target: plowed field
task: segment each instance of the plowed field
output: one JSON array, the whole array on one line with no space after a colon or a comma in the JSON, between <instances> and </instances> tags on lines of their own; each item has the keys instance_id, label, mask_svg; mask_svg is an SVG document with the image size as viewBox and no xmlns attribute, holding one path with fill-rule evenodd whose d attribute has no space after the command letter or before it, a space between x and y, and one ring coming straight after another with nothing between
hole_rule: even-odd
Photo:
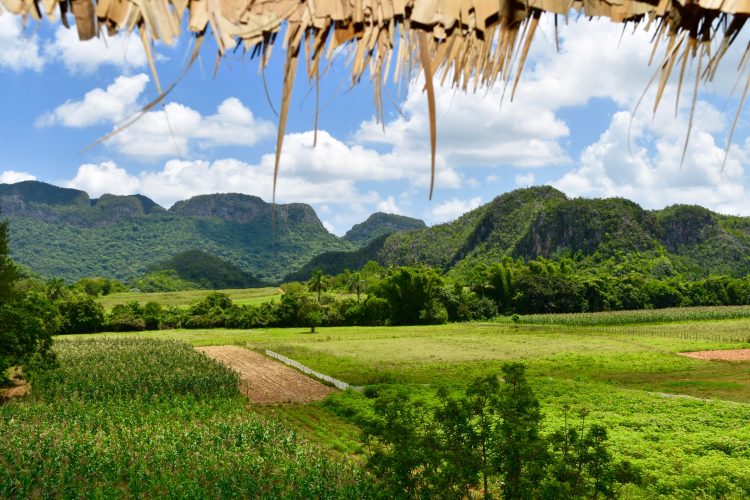
<instances>
[{"instance_id":1,"label":"plowed field","mask_svg":"<svg viewBox=\"0 0 750 500\"><path fill-rule=\"evenodd\" d=\"M239 373L241 389L253 402L266 404L283 403L297 403L321 400L334 389L319 382L281 363L269 359L255 352L235 346L209 346L196 348L201 352L233 369Z\"/></svg>"},{"instance_id":2,"label":"plowed field","mask_svg":"<svg viewBox=\"0 0 750 500\"><path fill-rule=\"evenodd\" d=\"M708 360L733 361L750 361L750 349L733 349L731 350L710 350L704 351L684 352L678 353L680 355L697 359Z\"/></svg>"}]
</instances>

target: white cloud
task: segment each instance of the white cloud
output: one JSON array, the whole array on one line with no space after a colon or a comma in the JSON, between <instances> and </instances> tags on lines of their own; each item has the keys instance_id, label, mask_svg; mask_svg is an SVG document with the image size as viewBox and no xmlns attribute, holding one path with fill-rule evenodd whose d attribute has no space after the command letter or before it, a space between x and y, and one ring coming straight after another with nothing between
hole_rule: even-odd
<instances>
[{"instance_id":1,"label":"white cloud","mask_svg":"<svg viewBox=\"0 0 750 500\"><path fill-rule=\"evenodd\" d=\"M0 184L11 184L23 181L32 180L36 180L36 176L25 172L15 171L11 170L0 172Z\"/></svg>"},{"instance_id":2,"label":"white cloud","mask_svg":"<svg viewBox=\"0 0 750 500\"><path fill-rule=\"evenodd\" d=\"M215 114L206 116L187 106L177 103L168 103L161 110L147 112L138 120L112 137L106 144L120 153L143 161L158 160L167 156L190 156L193 149L201 150L223 146L251 146L264 139L273 135L275 128L270 122L257 118L238 98L230 97L220 103ZM141 73L133 76L121 76L105 89L97 88L87 92L81 101L68 101L37 119L37 125L44 126L56 125L68 127L84 127L100 124L110 124L116 129L125 118L131 117L143 103L139 101L144 92L149 79L147 75Z\"/></svg>"},{"instance_id":3,"label":"white cloud","mask_svg":"<svg viewBox=\"0 0 750 500\"><path fill-rule=\"evenodd\" d=\"M113 66L124 72L143 67L147 64L147 59L140 39L134 34L124 32L109 38L104 31L99 37L86 41L79 41L76 29L67 29L61 26L55 31L54 39L45 50L46 60L62 62L70 73L91 74L103 66Z\"/></svg>"},{"instance_id":4,"label":"white cloud","mask_svg":"<svg viewBox=\"0 0 750 500\"><path fill-rule=\"evenodd\" d=\"M629 112L619 112L615 114L608 128L595 143L587 147L581 155L580 166L564 175L554 185L568 194L574 196L604 197L619 196L633 200L647 208L659 208L676 203L698 204L725 213L737 213L750 215L750 203L745 184L743 164L747 163L750 147L734 145L723 169L724 147L718 143L711 132L716 132L716 122L721 123L716 110L704 102L698 102L701 120L695 120L684 164L680 165L686 128L687 118L682 114L679 120L657 117L653 122L635 118L632 129L632 152L628 147L628 132L631 116Z\"/></svg>"},{"instance_id":5,"label":"white cloud","mask_svg":"<svg viewBox=\"0 0 750 500\"><path fill-rule=\"evenodd\" d=\"M127 195L137 193L140 186L138 178L130 176L125 169L119 167L113 162L104 162L99 164L85 164L80 166L75 177L71 180L64 183L65 186L86 191L90 196L95 198L105 194Z\"/></svg>"},{"instance_id":6,"label":"white cloud","mask_svg":"<svg viewBox=\"0 0 750 500\"><path fill-rule=\"evenodd\" d=\"M387 198L378 202L376 206L378 211L391 214L402 214L403 212L396 202L394 196L388 196Z\"/></svg>"},{"instance_id":7,"label":"white cloud","mask_svg":"<svg viewBox=\"0 0 750 500\"><path fill-rule=\"evenodd\" d=\"M52 111L44 115L37 120L37 126L46 126L59 125L76 128L83 127L104 123L117 123L136 111L136 102L148 83L149 77L143 73L132 76L121 76L105 89L97 88L87 92L82 101L67 101Z\"/></svg>"},{"instance_id":8,"label":"white cloud","mask_svg":"<svg viewBox=\"0 0 750 500\"><path fill-rule=\"evenodd\" d=\"M492 183L496 182L500 180L500 177L494 174L490 174L485 179L487 183Z\"/></svg>"},{"instance_id":9,"label":"white cloud","mask_svg":"<svg viewBox=\"0 0 750 500\"><path fill-rule=\"evenodd\" d=\"M144 161L155 160L171 155L182 156L190 156L192 147L203 150L221 146L251 146L273 135L275 128L270 122L258 118L236 98L230 97L220 104L215 115L203 116L197 111L187 106L177 103L168 103L162 110L148 112L140 119L116 135L109 141L110 145L121 153Z\"/></svg>"},{"instance_id":10,"label":"white cloud","mask_svg":"<svg viewBox=\"0 0 750 500\"><path fill-rule=\"evenodd\" d=\"M145 170L133 175L112 162L81 165L74 179L63 183L67 186L85 190L93 196L98 196L104 193L121 194L142 193L164 206L170 206L176 201L203 194L234 192L259 196L268 201L272 199L273 171L262 166L249 164L235 159L225 159L212 162L202 161L168 160L159 171ZM346 204L355 199L365 203L373 203L379 199L376 194L359 192L351 180L323 180L317 183L298 177L289 177L283 175L278 179L277 202L301 202L315 204Z\"/></svg>"},{"instance_id":11,"label":"white cloud","mask_svg":"<svg viewBox=\"0 0 750 500\"><path fill-rule=\"evenodd\" d=\"M21 19L17 16L9 14L3 14L0 9L0 69L6 68L18 72L25 70L41 71L45 63L44 59L39 52L38 43L38 38L36 34L25 33L22 29Z\"/></svg>"},{"instance_id":12,"label":"white cloud","mask_svg":"<svg viewBox=\"0 0 750 500\"><path fill-rule=\"evenodd\" d=\"M532 173L525 174L519 174L515 176L514 180L517 186L525 187L534 185L535 181L535 175Z\"/></svg>"},{"instance_id":13,"label":"white cloud","mask_svg":"<svg viewBox=\"0 0 750 500\"><path fill-rule=\"evenodd\" d=\"M335 229L333 225L329 222L325 220L322 220L321 222L328 232L335 234Z\"/></svg>"},{"instance_id":14,"label":"white cloud","mask_svg":"<svg viewBox=\"0 0 750 500\"><path fill-rule=\"evenodd\" d=\"M481 197L474 197L467 200L463 200L456 198L452 198L433 208L431 212L432 215L437 222L441 222L455 219L463 214L480 206L482 202Z\"/></svg>"}]
</instances>

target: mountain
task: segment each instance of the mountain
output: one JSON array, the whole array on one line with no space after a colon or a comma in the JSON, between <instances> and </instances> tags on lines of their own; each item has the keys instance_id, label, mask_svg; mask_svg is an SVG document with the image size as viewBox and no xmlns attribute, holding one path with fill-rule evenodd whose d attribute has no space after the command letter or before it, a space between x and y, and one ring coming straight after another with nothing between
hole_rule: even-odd
<instances>
[{"instance_id":1,"label":"mountain","mask_svg":"<svg viewBox=\"0 0 750 500\"><path fill-rule=\"evenodd\" d=\"M467 272L477 264L496 262L505 257L528 260L540 257L551 259L573 257L584 265L596 266L625 260L652 259L667 260L670 271L697 278L712 274L743 276L750 273L750 218L721 215L698 206L676 205L660 210L645 210L634 202L621 198L599 199L570 199L561 192L548 186L515 190L504 194L451 222L419 230L392 234L373 241L370 245L354 251L322 254L287 278L304 279L311 270L318 268L332 274L372 259L383 265L411 265L426 264L457 275Z\"/></svg>"},{"instance_id":2,"label":"mountain","mask_svg":"<svg viewBox=\"0 0 750 500\"><path fill-rule=\"evenodd\" d=\"M378 212L371 215L364 222L354 225L341 239L361 246L365 246L372 241L382 236L396 232L413 230L426 228L424 221L417 219L400 215Z\"/></svg>"},{"instance_id":3,"label":"mountain","mask_svg":"<svg viewBox=\"0 0 750 500\"><path fill-rule=\"evenodd\" d=\"M267 284L244 271L234 264L207 253L196 250L190 250L180 253L167 260L157 263L149 268L149 272L174 271L177 278L195 284L198 288L217 289L262 287Z\"/></svg>"},{"instance_id":4,"label":"mountain","mask_svg":"<svg viewBox=\"0 0 750 500\"><path fill-rule=\"evenodd\" d=\"M276 281L291 270L298 269L316 255L331 250L350 250L356 246L328 233L311 207L304 204L272 205L256 197L238 194L220 194L199 196L177 203L168 210L142 195L126 196L105 195L92 200L86 192L32 181L13 184L0 184L0 210L10 221L11 253L18 262L45 276L62 277L69 280L98 275L129 281L144 274L150 267L188 250L199 250L220 258L262 281Z\"/></svg>"}]
</instances>

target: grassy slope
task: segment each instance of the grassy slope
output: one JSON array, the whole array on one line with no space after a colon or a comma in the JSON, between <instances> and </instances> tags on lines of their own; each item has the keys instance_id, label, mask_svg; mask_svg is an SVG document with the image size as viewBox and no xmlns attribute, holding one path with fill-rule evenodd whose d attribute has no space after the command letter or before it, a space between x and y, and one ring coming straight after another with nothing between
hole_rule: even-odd
<instances>
[{"instance_id":1,"label":"grassy slope","mask_svg":"<svg viewBox=\"0 0 750 500\"><path fill-rule=\"evenodd\" d=\"M429 395L437 384L459 387L476 375L497 372L502 361L521 360L528 364L530 377L544 404L548 429L560 425L563 405L592 410L590 418L609 426L616 451L643 466L647 480L646 489L630 492L634 496L664 495L686 497L741 491L740 485L750 483L750 405L750 363L705 362L675 355L679 351L747 347L747 342L725 340L748 337L750 319L701 322L583 327L542 325L468 324L395 328L324 328L316 335L305 334L303 329L168 331L129 335L185 339L197 345L234 343L256 348L272 348L327 374L357 384L398 384ZM341 451L356 452L356 438L342 430L340 420L331 418L331 423L314 424L321 429L309 434ZM329 403L329 407L356 408L368 403L360 395L338 394ZM304 411L297 408L290 412L278 411L288 423L304 421ZM658 393L683 394L711 400L667 397ZM317 408L310 413L319 422L327 415ZM338 432L325 433L327 425Z\"/></svg>"}]
</instances>

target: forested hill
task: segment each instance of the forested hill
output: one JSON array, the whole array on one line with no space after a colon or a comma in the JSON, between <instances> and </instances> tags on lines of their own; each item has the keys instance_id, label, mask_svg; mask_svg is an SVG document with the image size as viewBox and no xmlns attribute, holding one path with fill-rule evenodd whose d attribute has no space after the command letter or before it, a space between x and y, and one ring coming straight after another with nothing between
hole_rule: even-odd
<instances>
[{"instance_id":1,"label":"forested hill","mask_svg":"<svg viewBox=\"0 0 750 500\"><path fill-rule=\"evenodd\" d=\"M451 222L419 230L393 234L374 241L366 247L353 252L324 254L294 274L294 278L301 279L315 268L321 268L330 273L336 273L353 263L374 260L383 265L411 265L426 264L458 275L470 272L477 264L496 262L506 257L527 260L539 257L556 260L567 257L586 267L606 266L618 272L625 272L629 266L654 275L678 272L692 278L716 274L742 276L750 273L750 218L721 215L697 206L677 205L654 211L645 210L635 203L621 198L601 199L570 199L554 188L546 186L521 189L507 193Z\"/></svg>"},{"instance_id":2,"label":"forested hill","mask_svg":"<svg viewBox=\"0 0 750 500\"><path fill-rule=\"evenodd\" d=\"M86 276L102 276L129 281L141 275L153 265L189 250L199 250L221 258L264 281L277 281L289 271L300 267L314 256L326 251L352 249L357 247L327 232L310 205L300 204L277 205L273 214L272 205L256 197L237 194L222 194L199 196L177 203L168 211L143 195L123 196L104 195L98 199L92 199L83 191L58 187L35 181L27 181L14 184L0 184L0 216L10 219L12 256L20 263L45 276L74 280Z\"/></svg>"},{"instance_id":3,"label":"forested hill","mask_svg":"<svg viewBox=\"0 0 750 500\"><path fill-rule=\"evenodd\" d=\"M378 212L369 216L364 222L354 225L341 239L363 246L365 246L379 237L397 232L426 228L424 221L417 219L400 215Z\"/></svg>"}]
</instances>

